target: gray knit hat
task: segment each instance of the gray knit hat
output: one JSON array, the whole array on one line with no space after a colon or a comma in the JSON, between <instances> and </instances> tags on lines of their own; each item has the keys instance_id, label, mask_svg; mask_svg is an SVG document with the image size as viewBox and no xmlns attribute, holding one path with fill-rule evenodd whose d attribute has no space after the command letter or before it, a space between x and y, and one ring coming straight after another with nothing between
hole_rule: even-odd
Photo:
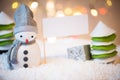
<instances>
[{"instance_id":1,"label":"gray knit hat","mask_svg":"<svg viewBox=\"0 0 120 80\"><path fill-rule=\"evenodd\" d=\"M37 33L37 27L36 23L33 18L33 14L29 7L24 4L22 4L16 11L14 15L14 18L16 25L14 29L14 34L21 32L25 32L28 31Z\"/></svg>"}]
</instances>

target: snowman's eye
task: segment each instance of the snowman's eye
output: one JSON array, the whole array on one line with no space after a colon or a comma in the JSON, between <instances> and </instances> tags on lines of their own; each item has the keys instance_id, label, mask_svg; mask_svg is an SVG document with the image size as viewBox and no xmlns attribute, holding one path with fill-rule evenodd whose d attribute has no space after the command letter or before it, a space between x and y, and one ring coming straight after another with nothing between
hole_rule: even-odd
<instances>
[{"instance_id":1,"label":"snowman's eye","mask_svg":"<svg viewBox=\"0 0 120 80\"><path fill-rule=\"evenodd\" d=\"M21 38L24 36L20 35Z\"/></svg>"},{"instance_id":2,"label":"snowman's eye","mask_svg":"<svg viewBox=\"0 0 120 80\"><path fill-rule=\"evenodd\" d=\"M31 36L32 39L34 36Z\"/></svg>"}]
</instances>

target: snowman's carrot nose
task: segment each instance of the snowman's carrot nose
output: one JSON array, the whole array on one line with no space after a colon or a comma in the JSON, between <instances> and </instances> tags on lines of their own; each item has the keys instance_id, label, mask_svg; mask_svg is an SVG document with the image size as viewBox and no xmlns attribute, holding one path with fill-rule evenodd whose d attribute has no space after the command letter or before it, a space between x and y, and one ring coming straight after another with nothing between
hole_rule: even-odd
<instances>
[{"instance_id":1,"label":"snowman's carrot nose","mask_svg":"<svg viewBox=\"0 0 120 80\"><path fill-rule=\"evenodd\" d=\"M27 45L29 41L27 40L29 39L26 39L26 43Z\"/></svg>"}]
</instances>

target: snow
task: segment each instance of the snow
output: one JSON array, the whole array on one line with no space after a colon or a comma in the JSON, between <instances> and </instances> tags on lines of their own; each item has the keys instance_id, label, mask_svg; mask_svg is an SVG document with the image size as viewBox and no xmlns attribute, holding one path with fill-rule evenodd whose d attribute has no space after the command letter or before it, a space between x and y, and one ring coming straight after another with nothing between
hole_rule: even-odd
<instances>
[{"instance_id":1,"label":"snow","mask_svg":"<svg viewBox=\"0 0 120 80\"><path fill-rule=\"evenodd\" d=\"M0 72L1 72L0 76L1 78L0 80L119 80L120 78L120 71L119 67L120 69L120 64L115 65L113 64L100 64L92 61L88 61L84 62L72 60L71 59L59 58L47 58L47 63L45 64L43 64L37 67L31 68L22 68L15 70L5 70L1 69Z\"/></svg>"},{"instance_id":2,"label":"snow","mask_svg":"<svg viewBox=\"0 0 120 80\"><path fill-rule=\"evenodd\" d=\"M73 46L66 43L65 42L66 46L64 47L63 47L60 49L60 47L56 47L60 50L52 50L54 51L50 53L56 52L54 54L56 55L54 56L47 56L47 63L45 64L41 64L40 66L32 68L21 68L14 70L7 70L7 65L6 58L5 54L1 55L0 56L0 80L120 80L120 64L101 64L93 61L84 61L86 62L72 60L67 58L68 57L58 56L61 54L55 54L61 50L62 50L61 52L59 52L65 55L63 56L66 56L66 53L63 53L66 51L63 51L63 50L67 50L65 48L67 48ZM119 58L117 62L119 62L120 63L120 46L117 47L118 53Z\"/></svg>"},{"instance_id":3,"label":"snow","mask_svg":"<svg viewBox=\"0 0 120 80\"><path fill-rule=\"evenodd\" d=\"M101 37L108 36L115 33L116 31L106 25L102 22L101 21L96 25L95 29L91 32L91 37Z\"/></svg>"}]
</instances>

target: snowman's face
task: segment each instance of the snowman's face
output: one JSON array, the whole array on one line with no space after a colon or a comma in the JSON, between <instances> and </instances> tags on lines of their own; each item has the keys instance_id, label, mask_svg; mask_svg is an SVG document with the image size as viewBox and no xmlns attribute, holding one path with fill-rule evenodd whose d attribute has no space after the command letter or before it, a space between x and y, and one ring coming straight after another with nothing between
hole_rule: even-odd
<instances>
[{"instance_id":1,"label":"snowman's face","mask_svg":"<svg viewBox=\"0 0 120 80\"><path fill-rule=\"evenodd\" d=\"M26 44L35 40L36 34L35 32L21 32L16 34L15 33L15 38L23 43L27 43Z\"/></svg>"}]
</instances>

